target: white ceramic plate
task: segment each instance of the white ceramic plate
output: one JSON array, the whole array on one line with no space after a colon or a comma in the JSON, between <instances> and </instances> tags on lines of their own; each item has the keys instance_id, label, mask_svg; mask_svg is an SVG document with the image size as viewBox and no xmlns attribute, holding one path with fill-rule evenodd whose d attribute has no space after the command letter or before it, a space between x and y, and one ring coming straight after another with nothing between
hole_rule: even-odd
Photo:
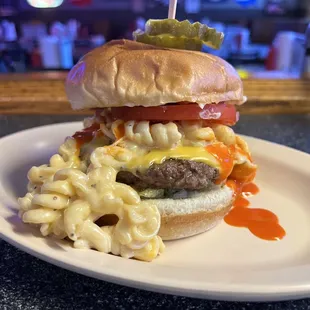
<instances>
[{"instance_id":1,"label":"white ceramic plate","mask_svg":"<svg viewBox=\"0 0 310 310\"><path fill-rule=\"evenodd\" d=\"M159 292L205 298L246 301L263 301L293 299L310 296L310 155L285 147L257 139L245 137L259 166L259 170L256 182L262 190L260 194L252 198L252 207L265 208L275 212L288 235L281 241L273 242L264 241L255 237L246 229L231 227L224 223L207 233L175 242L166 242L167 248L162 256L151 263L129 260L89 250L80 250L72 248L70 244L49 238L42 238L36 229L22 223L17 216L16 197L25 194L26 174L30 166L45 163L63 141L64 137L73 133L82 127L80 123L68 123L41 127L25 131L0 139L0 237L19 248L46 261L67 269L93 277L116 283Z\"/></svg>"}]
</instances>

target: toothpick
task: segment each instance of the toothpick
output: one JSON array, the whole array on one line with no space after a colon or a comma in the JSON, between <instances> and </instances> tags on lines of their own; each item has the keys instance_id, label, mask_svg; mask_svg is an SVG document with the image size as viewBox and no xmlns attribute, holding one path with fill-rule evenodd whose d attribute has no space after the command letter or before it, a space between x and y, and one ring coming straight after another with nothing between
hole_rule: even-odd
<instances>
[{"instance_id":1,"label":"toothpick","mask_svg":"<svg viewBox=\"0 0 310 310\"><path fill-rule=\"evenodd\" d=\"M169 0L169 5L168 18L171 19L175 19L176 14L177 0Z\"/></svg>"}]
</instances>

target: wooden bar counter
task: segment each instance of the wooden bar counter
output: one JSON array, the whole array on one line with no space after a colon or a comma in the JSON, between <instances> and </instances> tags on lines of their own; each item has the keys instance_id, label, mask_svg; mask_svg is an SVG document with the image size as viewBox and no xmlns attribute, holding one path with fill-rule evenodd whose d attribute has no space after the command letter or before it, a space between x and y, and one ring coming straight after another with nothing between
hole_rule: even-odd
<instances>
[{"instance_id":1,"label":"wooden bar counter","mask_svg":"<svg viewBox=\"0 0 310 310\"><path fill-rule=\"evenodd\" d=\"M65 94L64 87L64 81L68 72L40 72L36 73L14 74L6 74L0 75L0 115L17 114L87 114L91 111L72 111ZM242 114L283 114L310 113L310 79L263 79L252 78L243 80L244 86L244 93L248 99L247 103L240 107L239 109Z\"/></svg>"}]
</instances>

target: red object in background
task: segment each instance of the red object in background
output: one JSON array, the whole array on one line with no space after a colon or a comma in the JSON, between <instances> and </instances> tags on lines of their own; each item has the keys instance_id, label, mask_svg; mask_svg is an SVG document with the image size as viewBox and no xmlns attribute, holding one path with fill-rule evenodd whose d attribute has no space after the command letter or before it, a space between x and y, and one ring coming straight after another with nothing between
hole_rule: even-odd
<instances>
[{"instance_id":1,"label":"red object in background","mask_svg":"<svg viewBox=\"0 0 310 310\"><path fill-rule=\"evenodd\" d=\"M270 48L268 55L265 62L265 66L266 70L270 70L269 71L277 69L276 68L276 53L277 55L276 47L272 45Z\"/></svg>"},{"instance_id":2,"label":"red object in background","mask_svg":"<svg viewBox=\"0 0 310 310\"><path fill-rule=\"evenodd\" d=\"M42 68L42 61L40 52L38 48L36 48L32 51L31 56L31 64L33 68Z\"/></svg>"},{"instance_id":3,"label":"red object in background","mask_svg":"<svg viewBox=\"0 0 310 310\"><path fill-rule=\"evenodd\" d=\"M70 3L76 6L82 7L90 5L92 2L92 0L70 0Z\"/></svg>"}]
</instances>

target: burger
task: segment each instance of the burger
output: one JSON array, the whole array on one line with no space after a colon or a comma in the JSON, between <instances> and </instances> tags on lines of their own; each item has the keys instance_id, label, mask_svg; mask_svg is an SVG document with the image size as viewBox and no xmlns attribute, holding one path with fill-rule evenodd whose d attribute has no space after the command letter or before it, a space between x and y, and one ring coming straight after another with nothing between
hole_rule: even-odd
<instances>
[{"instance_id":1,"label":"burger","mask_svg":"<svg viewBox=\"0 0 310 310\"><path fill-rule=\"evenodd\" d=\"M66 92L73 109L78 110L94 110L94 116L84 121L86 129L77 133L75 137L82 140L80 157L89 158L93 150L92 141L98 139L98 132L106 138L105 145L115 145L132 153L131 159L118 166L116 181L131 186L144 202L157 208L161 217L159 235L164 240L171 240L192 236L209 230L222 220L232 206L235 195L236 185L251 181L255 175L256 167L252 160L247 144L242 138L235 134L231 126L237 122L239 115L235 107L245 102L242 81L233 67L221 58L201 52L160 47L128 40L116 40L94 50L81 59L69 73L66 83Z\"/></svg>"},{"instance_id":2,"label":"burger","mask_svg":"<svg viewBox=\"0 0 310 310\"><path fill-rule=\"evenodd\" d=\"M254 179L256 171L247 143L231 129L239 117L236 107L244 103L242 81L232 66L219 57L197 51L163 47L130 40L116 40L94 50L83 57L69 72L65 86L66 94L74 110L91 111L92 116L84 119L84 128L69 136L60 147L58 153L52 156L48 164L30 168L28 175L28 194L19 199L20 213L23 222L40 226L41 235L47 236L51 234L63 239L71 240L75 248L92 249L128 258L150 261L164 251L163 241L184 238L205 232L219 223L230 210L243 185Z\"/></svg>"}]
</instances>

